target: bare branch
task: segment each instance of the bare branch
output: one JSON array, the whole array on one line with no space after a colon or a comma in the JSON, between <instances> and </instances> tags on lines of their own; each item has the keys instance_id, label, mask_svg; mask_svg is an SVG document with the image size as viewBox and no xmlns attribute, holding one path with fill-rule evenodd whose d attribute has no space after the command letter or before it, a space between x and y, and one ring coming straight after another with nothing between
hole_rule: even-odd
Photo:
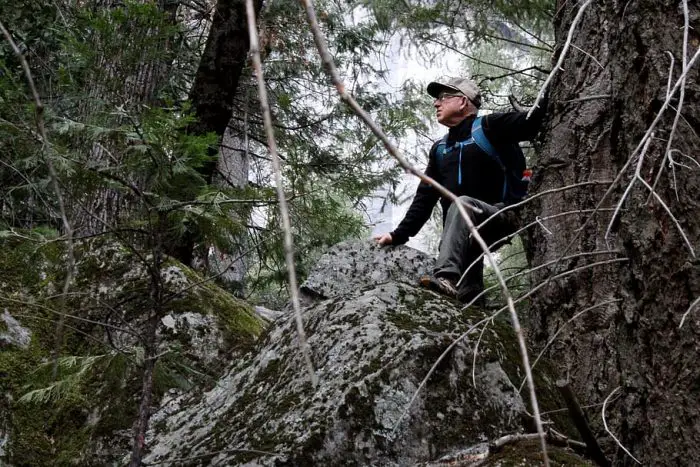
<instances>
[{"instance_id":1,"label":"bare branch","mask_svg":"<svg viewBox=\"0 0 700 467\"><path fill-rule=\"evenodd\" d=\"M613 439L622 450L631 458L636 462L641 465L642 463L638 460L625 448L614 434L610 430L607 424L605 414L606 406L609 400L621 387L617 387L616 389L611 392L605 400L603 404L601 415L604 425L606 431Z\"/></svg>"},{"instance_id":2,"label":"bare branch","mask_svg":"<svg viewBox=\"0 0 700 467\"><path fill-rule=\"evenodd\" d=\"M28 63L2 22L0 20L0 30L10 45L14 53L20 61L33 96L36 108L36 124L42 140L42 154L48 169L52 187L58 203L67 246L67 268L63 286L63 295L68 292L73 278L75 267L74 245L72 240L73 232L71 225L68 219L64 200L59 183L58 176L50 156L46 153L52 150L46 133L43 113L44 108L35 85ZM58 319L56 331L56 341L53 358L54 360L53 375L55 379L58 368L58 355L63 343L63 331L64 317L62 314Z\"/></svg>"},{"instance_id":3,"label":"bare branch","mask_svg":"<svg viewBox=\"0 0 700 467\"><path fill-rule=\"evenodd\" d=\"M641 169L646 152L650 143L653 138L653 134L652 132L639 156L638 164L637 165L634 176L618 204L607 229L605 235L605 239L607 240L615 218L618 212L632 188L636 180L638 180L649 190L651 195L655 197L671 218L689 249L694 259L696 257L694 249L683 229L680 224L667 205L641 175Z\"/></svg>"},{"instance_id":4,"label":"bare branch","mask_svg":"<svg viewBox=\"0 0 700 467\"><path fill-rule=\"evenodd\" d=\"M256 23L255 12L252 0L246 0L246 5L251 54L254 68L258 83L259 97L267 138L268 146L272 159L272 163L277 190L281 220L284 233L284 241L285 259L288 273L291 299L295 315L301 350L303 354L313 387L317 387L318 379L314 369L309 346L305 333L300 308L300 302L294 262L294 250L289 213L285 196L280 164L277 149L262 68Z\"/></svg>"},{"instance_id":5,"label":"bare branch","mask_svg":"<svg viewBox=\"0 0 700 467\"><path fill-rule=\"evenodd\" d=\"M534 104L528 113L527 117L530 118L535 109L539 107L539 103L544 96L547 88L561 66L566 56L568 49L571 44L575 28L582 17L585 10L593 0L587 0L580 8L576 16L572 22L568 34L567 39L561 52L557 63L548 76L540 90Z\"/></svg>"},{"instance_id":6,"label":"bare branch","mask_svg":"<svg viewBox=\"0 0 700 467\"><path fill-rule=\"evenodd\" d=\"M650 202L653 195L662 175L665 165L666 160L670 157L671 148L675 132L680 118L685 96L686 81L684 76L682 79L679 100L671 130L664 155L658 171L657 175L651 188L651 192L647 200L647 204ZM685 70L687 59L687 52L689 28L689 14L687 0L683 0L684 22L684 33L682 55L682 66ZM669 89L673 71L674 59L671 53L671 64L669 74ZM675 178L675 170L674 172L674 180Z\"/></svg>"},{"instance_id":7,"label":"bare branch","mask_svg":"<svg viewBox=\"0 0 700 467\"><path fill-rule=\"evenodd\" d=\"M699 304L700 304L700 297L698 297L689 307L682 317L681 322L679 326L679 329L683 326L684 322L688 315L693 309L695 307Z\"/></svg>"}]
</instances>

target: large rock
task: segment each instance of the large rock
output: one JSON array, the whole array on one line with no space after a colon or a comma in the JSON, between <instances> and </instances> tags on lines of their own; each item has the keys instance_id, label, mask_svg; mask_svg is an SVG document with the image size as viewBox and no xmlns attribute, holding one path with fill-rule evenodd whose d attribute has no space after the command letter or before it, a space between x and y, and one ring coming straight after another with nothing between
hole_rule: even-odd
<instances>
[{"instance_id":1,"label":"large rock","mask_svg":"<svg viewBox=\"0 0 700 467\"><path fill-rule=\"evenodd\" d=\"M296 333L294 317L289 313L279 318L246 359L236 362L211 391L201 396L168 398L153 419L148 441L150 452L144 462L198 465L409 465L434 459L520 430L525 405L514 384L520 384L518 348L507 323L497 319L482 333L480 328L454 347L420 391L419 386L435 362L456 337L486 316L481 310L461 310L457 303L413 286L418 274L433 267L430 258L406 247L379 249L367 243L356 242L337 245L323 257L302 288L310 299L302 313L319 385L312 387ZM473 352L479 340L478 355Z\"/></svg>"},{"instance_id":2,"label":"large rock","mask_svg":"<svg viewBox=\"0 0 700 467\"><path fill-rule=\"evenodd\" d=\"M152 261L148 251L136 255L132 249L101 237L76 243L76 272L68 296L59 299L66 267L65 254L58 242L48 242L29 231L24 237L0 240L0 388L6 396L0 399L0 465L110 465L130 448L142 384L141 363L145 322L153 308L151 276L142 259ZM157 362L154 389L157 399L170 389L181 391L213 384L231 360L248 351L267 324L249 305L175 260L167 258L160 271L164 300L158 338L160 358ZM52 375L53 350L56 344L56 323L60 315L65 316L62 357L57 380Z\"/></svg>"}]
</instances>

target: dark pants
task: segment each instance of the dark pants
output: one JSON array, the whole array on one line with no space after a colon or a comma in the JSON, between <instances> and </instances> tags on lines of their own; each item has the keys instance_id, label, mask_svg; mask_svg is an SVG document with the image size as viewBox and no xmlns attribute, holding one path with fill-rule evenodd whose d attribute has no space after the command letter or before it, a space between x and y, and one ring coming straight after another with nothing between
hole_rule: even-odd
<instances>
[{"instance_id":1,"label":"dark pants","mask_svg":"<svg viewBox=\"0 0 700 467\"><path fill-rule=\"evenodd\" d=\"M471 236L466 222L462 217L454 202L448 210L444 225L439 251L439 255L434 272L436 276L446 277L456 282L470 265L480 256L483 251L479 245ZM497 245L491 245L516 231L517 227L516 214L511 210L499 214L478 231L492 252L505 243L499 241ZM477 263L473 265L458 288L458 298L462 301L469 300L479 293L484 290L483 277L483 256ZM467 208L465 208L475 227L497 212L499 208L467 196L458 197L459 202L465 203L480 209L483 213L477 213Z\"/></svg>"}]
</instances>

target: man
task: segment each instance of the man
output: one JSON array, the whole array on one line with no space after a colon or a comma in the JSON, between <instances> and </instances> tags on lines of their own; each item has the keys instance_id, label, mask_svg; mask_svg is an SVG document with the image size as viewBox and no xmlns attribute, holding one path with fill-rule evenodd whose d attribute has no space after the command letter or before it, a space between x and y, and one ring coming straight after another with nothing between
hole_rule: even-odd
<instances>
[{"instance_id":1,"label":"man","mask_svg":"<svg viewBox=\"0 0 700 467\"><path fill-rule=\"evenodd\" d=\"M425 173L459 197L459 201L480 209L480 213L466 207L475 227L508 204L518 201L507 189L505 166L524 175L525 167L521 152L513 146L519 142L533 139L538 132L546 105L541 104L528 120L526 112L494 113L481 118L482 135L471 134L481 101L479 89L473 81L462 78L455 78L442 82L431 82L426 90L434 99L437 121L450 129L446 138L435 142L430 150L428 163ZM441 196L435 188L425 183L421 183L410 207L401 223L393 232L377 236L375 240L380 246L404 244L419 231L431 215L434 205L440 200L443 212L443 231L436 266L432 275L421 278L421 285L466 303L483 291L483 257L471 268L462 282L457 285L463 273L482 254L482 249L470 236L466 222L450 200ZM514 213L510 210L499 214L478 231L488 246L517 230ZM478 143L484 135L496 151L499 157L490 156Z\"/></svg>"}]
</instances>

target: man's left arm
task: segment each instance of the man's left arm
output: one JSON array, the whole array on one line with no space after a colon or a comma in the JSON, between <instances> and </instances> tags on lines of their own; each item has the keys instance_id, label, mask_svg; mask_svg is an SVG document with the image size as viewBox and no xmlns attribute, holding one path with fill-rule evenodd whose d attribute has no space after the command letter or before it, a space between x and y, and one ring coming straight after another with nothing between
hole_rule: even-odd
<instances>
[{"instance_id":1,"label":"man's left arm","mask_svg":"<svg viewBox=\"0 0 700 467\"><path fill-rule=\"evenodd\" d=\"M487 115L482 118L484 132L487 138L495 144L512 143L533 140L541 127L546 111L548 100L544 98L529 118L527 118L527 112L518 112L496 113Z\"/></svg>"}]
</instances>

